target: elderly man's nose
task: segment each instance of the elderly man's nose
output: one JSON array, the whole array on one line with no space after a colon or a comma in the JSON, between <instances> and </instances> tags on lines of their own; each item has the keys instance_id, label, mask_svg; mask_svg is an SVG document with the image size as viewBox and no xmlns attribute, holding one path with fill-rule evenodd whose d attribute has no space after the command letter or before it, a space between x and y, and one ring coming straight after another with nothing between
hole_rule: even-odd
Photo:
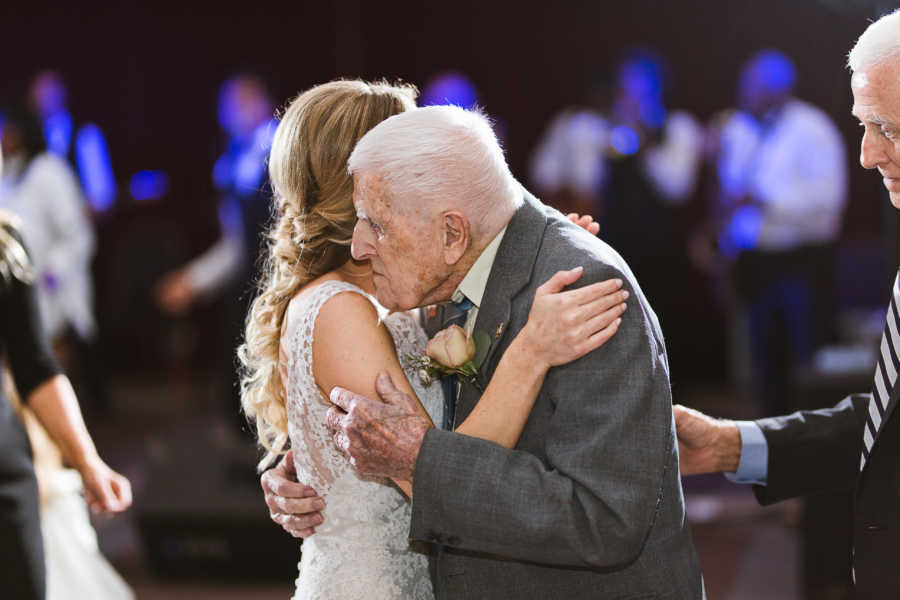
<instances>
[{"instance_id":1,"label":"elderly man's nose","mask_svg":"<svg viewBox=\"0 0 900 600\"><path fill-rule=\"evenodd\" d=\"M876 167L884 161L884 152L877 135L873 135L867 131L863 136L860 152L860 164L867 169L872 169Z\"/></svg>"},{"instance_id":2,"label":"elderly man's nose","mask_svg":"<svg viewBox=\"0 0 900 600\"><path fill-rule=\"evenodd\" d=\"M354 229L351 242L351 254L354 259L361 260L365 258L368 254L368 245L365 240L364 226L362 221L358 221L355 226Z\"/></svg>"}]
</instances>

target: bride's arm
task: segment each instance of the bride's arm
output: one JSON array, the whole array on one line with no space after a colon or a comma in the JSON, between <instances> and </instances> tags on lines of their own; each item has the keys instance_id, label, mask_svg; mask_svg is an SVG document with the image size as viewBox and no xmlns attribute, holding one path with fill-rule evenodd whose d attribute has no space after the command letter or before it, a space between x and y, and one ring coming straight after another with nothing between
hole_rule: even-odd
<instances>
[{"instance_id":1,"label":"bride's arm","mask_svg":"<svg viewBox=\"0 0 900 600\"><path fill-rule=\"evenodd\" d=\"M320 390L327 399L332 388L338 386L370 398L379 398L374 384L379 373L384 372L389 374L396 387L415 400L418 411L427 419L428 415L415 394L399 362L391 334L380 320L377 312L370 301L358 293L348 292L335 295L322 306L316 320L313 341L313 375ZM409 482L395 481L407 495L411 495L412 486Z\"/></svg>"},{"instance_id":2,"label":"bride's arm","mask_svg":"<svg viewBox=\"0 0 900 600\"><path fill-rule=\"evenodd\" d=\"M549 367L571 362L605 343L617 330L627 293L620 291L621 281L612 280L565 292L559 291L577 280L583 271L579 268L557 273L537 291L528 322L505 352L487 388L472 413L455 431L463 434L490 440L507 447L515 445L527 419ZM313 374L320 389L327 397L336 385L368 398L379 398L374 383L379 373L388 373L398 390L413 398L418 412L427 419L427 413L417 398L398 360L391 335L379 320L374 305L357 293L342 293L333 297L322 307L316 320L313 345ZM411 496L411 483L404 481L395 481L404 492Z\"/></svg>"},{"instance_id":3,"label":"bride's arm","mask_svg":"<svg viewBox=\"0 0 900 600\"><path fill-rule=\"evenodd\" d=\"M571 362L599 347L616 333L628 294L621 290L621 280L609 280L562 293L564 287L573 283L581 276L582 270L560 271L538 288L527 323L504 353L487 387L471 413L454 431L492 441L510 449L515 446L529 416L549 368Z\"/></svg>"}]
</instances>

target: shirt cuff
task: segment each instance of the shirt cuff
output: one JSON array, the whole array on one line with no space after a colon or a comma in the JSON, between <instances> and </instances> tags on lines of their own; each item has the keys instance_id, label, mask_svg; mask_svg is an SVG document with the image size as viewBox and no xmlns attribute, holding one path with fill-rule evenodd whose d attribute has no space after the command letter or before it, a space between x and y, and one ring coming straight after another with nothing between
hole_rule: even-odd
<instances>
[{"instance_id":1,"label":"shirt cuff","mask_svg":"<svg viewBox=\"0 0 900 600\"><path fill-rule=\"evenodd\" d=\"M733 482L738 483L766 485L767 481L768 457L768 446L764 435L760 427L754 421L735 421L741 437L741 453L738 468L735 473L725 473L726 478Z\"/></svg>"}]
</instances>

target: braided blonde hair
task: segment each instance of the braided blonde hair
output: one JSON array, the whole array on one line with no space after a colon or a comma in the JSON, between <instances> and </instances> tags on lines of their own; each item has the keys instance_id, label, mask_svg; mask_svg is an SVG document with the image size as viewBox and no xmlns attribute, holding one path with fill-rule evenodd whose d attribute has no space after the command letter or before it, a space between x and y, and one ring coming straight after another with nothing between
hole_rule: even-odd
<instances>
[{"instance_id":1,"label":"braided blonde hair","mask_svg":"<svg viewBox=\"0 0 900 600\"><path fill-rule=\"evenodd\" d=\"M350 244L356 217L352 201L352 179L347 170L347 159L358 141L368 130L389 117L415 107L416 90L413 86L340 80L313 87L294 99L283 114L275 134L269 160L269 176L275 195L276 221L268 235L269 248L261 277L258 293L247 317L244 343L237 349L241 367L241 404L246 415L255 420L259 442L268 451L259 468L265 468L277 455L285 453L288 437L284 390L278 364L282 325L289 302L304 285L346 263L350 258Z\"/></svg>"}]
</instances>

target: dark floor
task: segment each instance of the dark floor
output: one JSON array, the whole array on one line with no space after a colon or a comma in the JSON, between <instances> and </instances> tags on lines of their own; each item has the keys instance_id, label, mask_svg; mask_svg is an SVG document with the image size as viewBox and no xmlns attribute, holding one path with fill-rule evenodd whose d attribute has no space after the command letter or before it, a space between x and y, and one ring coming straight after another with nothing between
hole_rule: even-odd
<instances>
[{"instance_id":1,"label":"dark floor","mask_svg":"<svg viewBox=\"0 0 900 600\"><path fill-rule=\"evenodd\" d=\"M114 467L123 471L133 482L136 506L124 515L95 521L103 551L143 600L212 599L286 599L291 597L298 553L294 540L269 523L253 469L254 449L246 437L242 442L225 420L216 416L220 404L216 387L207 383L165 382L146 378L111 384L108 415L93 418L91 424L98 446ZM798 526L802 518L803 503L786 503L765 509L758 506L750 490L716 476L690 479L685 482L686 502L710 600L790 600L802 598L802 544ZM683 390L679 401L725 416L742 416L739 402L726 389L715 388ZM267 571L267 575L252 580L253 572ZM263 556L277 550L278 558Z\"/></svg>"}]
</instances>

